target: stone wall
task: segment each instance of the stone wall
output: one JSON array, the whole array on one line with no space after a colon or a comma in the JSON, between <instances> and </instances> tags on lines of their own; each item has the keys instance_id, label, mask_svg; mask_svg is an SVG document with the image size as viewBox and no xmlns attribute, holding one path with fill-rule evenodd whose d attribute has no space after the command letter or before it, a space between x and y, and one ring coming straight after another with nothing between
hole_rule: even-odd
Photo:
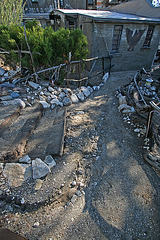
<instances>
[{"instance_id":1,"label":"stone wall","mask_svg":"<svg viewBox=\"0 0 160 240\"><path fill-rule=\"evenodd\" d=\"M127 24L123 24L123 29L120 43L120 47L118 53L113 54L112 64L115 64L111 71L133 70L137 70L142 68L143 67L149 70L151 67L154 56L158 46L158 42L160 37L160 26L157 25L154 30L154 33L151 42L150 48L143 48L143 44L145 39L148 27L148 25L146 24L129 24L125 23ZM113 37L114 25L118 25L120 23L116 22L118 23L93 23L92 32L92 41L88 43L91 44L91 56L104 56L111 52L112 50L112 43ZM128 51L128 45L126 35L126 29L128 28L131 30L145 30L141 38L134 48L133 51Z\"/></svg>"}]
</instances>

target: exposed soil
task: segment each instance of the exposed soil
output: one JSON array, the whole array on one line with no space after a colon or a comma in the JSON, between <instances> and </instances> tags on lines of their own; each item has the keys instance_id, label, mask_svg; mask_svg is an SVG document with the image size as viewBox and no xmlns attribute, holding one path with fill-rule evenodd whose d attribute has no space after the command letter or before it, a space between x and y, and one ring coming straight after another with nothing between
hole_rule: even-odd
<instances>
[{"instance_id":1,"label":"exposed soil","mask_svg":"<svg viewBox=\"0 0 160 240\"><path fill-rule=\"evenodd\" d=\"M67 120L64 155L56 158L57 165L47 177L42 180L42 185L40 189L36 191L31 191L29 196L26 187L34 189L36 182L30 183L23 189L8 189L8 193L14 195L22 194L25 200L31 203L31 207L26 206L24 208L12 206L12 199L7 203L1 200L1 205L6 203L6 211L2 212L1 225L25 237L30 240L50 240L54 239L73 240L81 239L86 240L94 239L98 240L103 239L116 240L120 239L133 240L141 239L142 240L156 240L160 239L160 230L159 226L160 216L160 196L159 173L156 169L152 168L142 157L145 152L144 145L144 139L137 136L130 125L126 121L124 123L122 114L118 112L118 102L115 96L115 89L122 85L129 82L129 78L133 77L135 72L123 72L119 73L111 73L110 77L103 87L84 102L73 105L67 108ZM140 121L138 116L133 117L134 121Z\"/></svg>"}]
</instances>

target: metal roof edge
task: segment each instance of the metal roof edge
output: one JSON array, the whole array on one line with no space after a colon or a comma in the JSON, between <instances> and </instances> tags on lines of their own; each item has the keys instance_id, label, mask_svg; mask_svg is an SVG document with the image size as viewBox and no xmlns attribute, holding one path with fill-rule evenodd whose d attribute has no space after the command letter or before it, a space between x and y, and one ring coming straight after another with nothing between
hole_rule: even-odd
<instances>
[{"instance_id":1,"label":"metal roof edge","mask_svg":"<svg viewBox=\"0 0 160 240\"><path fill-rule=\"evenodd\" d=\"M148 23L155 23L160 24L160 19L154 18L152 18L140 16L133 14L128 14L126 13L123 15L136 17L140 19L128 19L124 18L126 19L120 18L111 18L107 17L101 18L95 17L97 16L92 16L88 14L88 15L81 12L80 11L79 13L77 8L77 12L73 12L65 13L62 9L58 9L55 11L58 11L66 15L72 15L77 16L79 15L87 17L94 20L94 21L103 22L108 21L112 22L115 21L130 22L134 22L143 23L141 22ZM122 15L124 14L119 12L113 11L108 11L113 13L114 13L114 12Z\"/></svg>"}]
</instances>

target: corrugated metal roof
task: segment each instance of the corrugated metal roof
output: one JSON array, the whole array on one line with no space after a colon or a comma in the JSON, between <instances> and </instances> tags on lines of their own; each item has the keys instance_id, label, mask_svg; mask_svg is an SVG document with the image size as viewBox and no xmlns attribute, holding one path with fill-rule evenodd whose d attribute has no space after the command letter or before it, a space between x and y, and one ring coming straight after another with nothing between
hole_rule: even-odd
<instances>
[{"instance_id":1,"label":"corrugated metal roof","mask_svg":"<svg viewBox=\"0 0 160 240\"><path fill-rule=\"evenodd\" d=\"M152 18L160 18L160 9L159 7L155 7L152 5L150 0L134 0L124 3L122 3L118 5L108 8L109 10L114 11L121 13L134 14L138 16L142 16Z\"/></svg>"},{"instance_id":2,"label":"corrugated metal roof","mask_svg":"<svg viewBox=\"0 0 160 240\"><path fill-rule=\"evenodd\" d=\"M69 9L60 9L55 11L56 13L60 12L66 15L82 15L90 18L96 21L116 21L116 20L128 22L149 22L160 23L160 19L156 18L153 18L143 17L131 14L121 13L113 11L105 11L89 10Z\"/></svg>"}]
</instances>

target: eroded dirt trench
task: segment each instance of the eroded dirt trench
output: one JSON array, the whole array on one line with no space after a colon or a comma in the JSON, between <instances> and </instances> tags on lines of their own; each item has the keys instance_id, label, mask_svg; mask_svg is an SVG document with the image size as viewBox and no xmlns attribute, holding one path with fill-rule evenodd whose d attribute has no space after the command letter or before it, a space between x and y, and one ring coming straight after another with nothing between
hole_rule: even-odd
<instances>
[{"instance_id":1,"label":"eroded dirt trench","mask_svg":"<svg viewBox=\"0 0 160 240\"><path fill-rule=\"evenodd\" d=\"M124 122L122 116L118 111L118 104L115 94L116 88L123 84L128 82L130 77L133 78L134 72L112 73L105 85L97 92L84 102L73 105L67 108L66 137L65 136L64 156L56 158L57 166L53 170L43 181L41 189L37 191L30 192L32 196L28 196L28 189L34 189L33 183L29 183L24 187L23 191L19 193L33 205L43 201L43 197L49 200L40 207L38 204L35 208L18 209L12 212L4 212L1 219L1 226L6 227L30 240L74 239L104 239L115 240L122 239L131 240L136 239L153 240L160 239L159 223L160 219L159 213L160 207L160 193L159 176L156 170L147 164L143 159L144 148L143 150L144 139L137 137L136 133L132 131L131 126Z\"/></svg>"}]
</instances>

